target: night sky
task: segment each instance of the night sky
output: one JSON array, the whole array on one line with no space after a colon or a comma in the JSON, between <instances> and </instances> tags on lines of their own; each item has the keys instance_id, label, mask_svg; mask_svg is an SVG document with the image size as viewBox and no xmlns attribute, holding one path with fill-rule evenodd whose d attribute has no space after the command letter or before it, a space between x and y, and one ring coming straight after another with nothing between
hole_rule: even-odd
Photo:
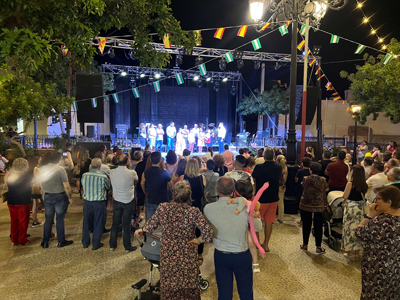
<instances>
[{"instance_id":1,"label":"night sky","mask_svg":"<svg viewBox=\"0 0 400 300\"><path fill-rule=\"evenodd\" d=\"M253 23L250 17L248 0L204 0L200 1L186 0L173 0L171 5L174 15L181 23L183 30L190 30L246 25ZM354 73L356 64L363 64L362 55L354 55L357 45L341 39L338 44L330 44L331 35L310 30L310 49L315 45L321 45L322 68L340 95L344 98L344 92L349 86L349 82L339 77L339 72L343 69ZM339 11L329 10L322 20L321 29L347 39L355 41L361 44L380 49L382 44L377 43L377 38L370 34L370 25L362 23L363 16L360 10L356 8L357 4L355 0L350 0L345 8ZM400 29L398 25L400 0L366 0L363 5L363 10L370 19L370 23L377 31L380 36L385 38L385 45L393 38L400 39ZM216 30L202 31L202 47L226 49L232 49L263 35L256 32L253 27L249 27L245 38L237 37L238 28L226 29L222 40L212 38ZM260 39L262 49L257 51L280 53L290 53L291 37L291 27L288 34L282 37L278 31ZM289 64L283 66L278 70L274 70L275 63L267 63L266 80L280 80L284 83L289 83L290 68ZM245 65L241 71L245 80L252 89L258 88L260 84L260 70L254 70L253 61L245 61ZM124 54L119 50L115 58L111 59L106 56L98 59L100 63L107 61L114 64L138 65L138 61L126 60ZM195 57L185 56L182 69L193 67ZM298 79L297 84L302 84L303 67L299 64L298 71ZM217 61L207 64L207 69L219 71ZM236 62L228 64L227 70L233 71L237 70ZM375 56L378 52L367 48L364 52ZM240 49L253 51L251 44ZM269 18L270 12L265 12L263 17L265 21ZM248 90L243 84L243 94L249 94ZM323 98L331 94L323 93ZM173 57L172 66L176 57ZM315 76L311 78L315 81Z\"/></svg>"}]
</instances>

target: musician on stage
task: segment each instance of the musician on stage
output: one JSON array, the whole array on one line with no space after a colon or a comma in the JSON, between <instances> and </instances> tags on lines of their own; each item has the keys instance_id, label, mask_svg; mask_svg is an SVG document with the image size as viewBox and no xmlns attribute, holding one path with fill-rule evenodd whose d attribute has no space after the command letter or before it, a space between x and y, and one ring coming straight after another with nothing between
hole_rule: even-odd
<instances>
[{"instance_id":1,"label":"musician on stage","mask_svg":"<svg viewBox=\"0 0 400 300\"><path fill-rule=\"evenodd\" d=\"M141 147L145 147L146 146L147 138L146 127L144 123L141 123L139 127L139 133L140 143Z\"/></svg>"},{"instance_id":2,"label":"musician on stage","mask_svg":"<svg viewBox=\"0 0 400 300\"><path fill-rule=\"evenodd\" d=\"M162 124L158 124L158 127L156 131L157 135L156 140L156 146L155 150L161 152L163 143L163 137L165 133L163 129L162 128Z\"/></svg>"},{"instance_id":3,"label":"musician on stage","mask_svg":"<svg viewBox=\"0 0 400 300\"><path fill-rule=\"evenodd\" d=\"M209 129L207 129L205 136L205 142L207 147L211 147L212 146L211 139L211 130Z\"/></svg>"},{"instance_id":4,"label":"musician on stage","mask_svg":"<svg viewBox=\"0 0 400 300\"><path fill-rule=\"evenodd\" d=\"M188 144L188 139L189 131L187 125L184 125L184 127L182 131L183 138L185 139L185 144L188 145L189 143Z\"/></svg>"},{"instance_id":5,"label":"musician on stage","mask_svg":"<svg viewBox=\"0 0 400 300\"><path fill-rule=\"evenodd\" d=\"M175 150L175 145L176 129L174 123L175 122L171 122L169 126L167 127L166 132L168 140L168 146L167 151L171 150Z\"/></svg>"},{"instance_id":6,"label":"musician on stage","mask_svg":"<svg viewBox=\"0 0 400 300\"><path fill-rule=\"evenodd\" d=\"M198 124L194 124L194 128L192 129L194 134L195 140L194 150L197 150L198 153L197 143L198 145L198 139L199 131Z\"/></svg>"},{"instance_id":7,"label":"musician on stage","mask_svg":"<svg viewBox=\"0 0 400 300\"><path fill-rule=\"evenodd\" d=\"M218 131L218 136L219 152L221 155L224 151L224 141L226 134L226 130L223 123L224 122L220 122L219 124Z\"/></svg>"},{"instance_id":8,"label":"musician on stage","mask_svg":"<svg viewBox=\"0 0 400 300\"><path fill-rule=\"evenodd\" d=\"M153 150L155 149L156 141L157 131L156 133L155 125L153 124L151 124L149 129L148 130L148 135L149 139L150 149Z\"/></svg>"}]
</instances>

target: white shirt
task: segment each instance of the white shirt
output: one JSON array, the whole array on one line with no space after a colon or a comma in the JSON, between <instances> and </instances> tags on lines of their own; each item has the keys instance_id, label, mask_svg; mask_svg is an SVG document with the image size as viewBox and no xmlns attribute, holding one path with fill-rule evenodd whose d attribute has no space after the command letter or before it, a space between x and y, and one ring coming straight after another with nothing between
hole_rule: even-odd
<instances>
[{"instance_id":1,"label":"white shirt","mask_svg":"<svg viewBox=\"0 0 400 300\"><path fill-rule=\"evenodd\" d=\"M154 128L150 128L148 132L149 136L149 138L156 138L157 132L156 134L156 129Z\"/></svg>"},{"instance_id":2,"label":"white shirt","mask_svg":"<svg viewBox=\"0 0 400 300\"><path fill-rule=\"evenodd\" d=\"M168 126L166 130L167 136L171 138L174 138L176 135L176 128L171 126Z\"/></svg>"},{"instance_id":3,"label":"white shirt","mask_svg":"<svg viewBox=\"0 0 400 300\"><path fill-rule=\"evenodd\" d=\"M263 164L265 161L264 157L258 157L257 159L256 157L255 163L256 165L261 164Z\"/></svg>"},{"instance_id":4,"label":"white shirt","mask_svg":"<svg viewBox=\"0 0 400 300\"><path fill-rule=\"evenodd\" d=\"M100 172L103 174L108 176L109 178L110 176L110 169L108 165L104 164L102 164L101 167ZM92 170L92 166L90 165L89 167L89 171L91 171Z\"/></svg>"},{"instance_id":5,"label":"white shirt","mask_svg":"<svg viewBox=\"0 0 400 300\"><path fill-rule=\"evenodd\" d=\"M119 166L115 169L111 170L111 182L113 190L113 196L116 201L127 204L131 202L134 198L135 188L134 182L139 180L136 171L127 169L126 166Z\"/></svg>"},{"instance_id":6,"label":"white shirt","mask_svg":"<svg viewBox=\"0 0 400 300\"><path fill-rule=\"evenodd\" d=\"M157 137L156 140L163 140L164 130L159 128L157 128L156 133L157 133Z\"/></svg>"},{"instance_id":7,"label":"white shirt","mask_svg":"<svg viewBox=\"0 0 400 300\"><path fill-rule=\"evenodd\" d=\"M194 143L195 141L195 136L193 132L190 132L188 135L188 142L190 143Z\"/></svg>"},{"instance_id":8,"label":"white shirt","mask_svg":"<svg viewBox=\"0 0 400 300\"><path fill-rule=\"evenodd\" d=\"M383 173L385 172L380 172L370 177L366 182L368 186L368 190L366 194L366 198L368 203L368 205L372 204L376 196L375 192L374 191L375 188L380 187L388 183L387 176Z\"/></svg>"},{"instance_id":9,"label":"white shirt","mask_svg":"<svg viewBox=\"0 0 400 300\"><path fill-rule=\"evenodd\" d=\"M199 132L199 128L197 127L198 128L193 128L193 132L195 136L198 136Z\"/></svg>"},{"instance_id":10,"label":"white shirt","mask_svg":"<svg viewBox=\"0 0 400 300\"><path fill-rule=\"evenodd\" d=\"M2 157L0 160L0 169L5 170L5 164L9 162L6 158Z\"/></svg>"},{"instance_id":11,"label":"white shirt","mask_svg":"<svg viewBox=\"0 0 400 300\"><path fill-rule=\"evenodd\" d=\"M225 127L221 126L223 127L219 127L218 132L218 137L221 138L225 138L226 134L226 130Z\"/></svg>"}]
</instances>

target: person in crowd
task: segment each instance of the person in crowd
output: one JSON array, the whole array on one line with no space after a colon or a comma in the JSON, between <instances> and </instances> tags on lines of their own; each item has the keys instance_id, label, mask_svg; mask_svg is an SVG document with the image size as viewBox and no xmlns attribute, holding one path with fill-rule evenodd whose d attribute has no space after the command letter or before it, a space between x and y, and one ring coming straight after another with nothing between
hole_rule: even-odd
<instances>
[{"instance_id":1,"label":"person in crowd","mask_svg":"<svg viewBox=\"0 0 400 300\"><path fill-rule=\"evenodd\" d=\"M107 176L109 179L110 175L110 167L105 163L102 163L100 167L100 172ZM100 151L98 151L94 154L94 158L98 158L103 162L104 162L104 152ZM89 168L89 172L90 171L92 167L90 164Z\"/></svg>"},{"instance_id":2,"label":"person in crowd","mask_svg":"<svg viewBox=\"0 0 400 300\"><path fill-rule=\"evenodd\" d=\"M18 245L22 246L30 243L27 237L27 231L30 219L31 197L33 177L33 173L29 171L28 161L23 158L18 158L13 161L11 170L7 175L5 182L8 188L7 197L7 204L9 209L11 221L10 239L14 246Z\"/></svg>"},{"instance_id":3,"label":"person in crowd","mask_svg":"<svg viewBox=\"0 0 400 300\"><path fill-rule=\"evenodd\" d=\"M333 149L335 148L335 145L334 145L332 140L328 140L328 144L326 150L332 153L333 153Z\"/></svg>"},{"instance_id":4,"label":"person in crowd","mask_svg":"<svg viewBox=\"0 0 400 300\"><path fill-rule=\"evenodd\" d=\"M112 152L115 156L117 152L119 150L120 150L118 146L116 145L115 145L112 150Z\"/></svg>"},{"instance_id":5,"label":"person in crowd","mask_svg":"<svg viewBox=\"0 0 400 300\"><path fill-rule=\"evenodd\" d=\"M58 247L64 247L72 244L74 241L65 239L65 228L64 221L68 206L72 204L71 188L69 184L66 171L59 165L62 160L62 155L57 152L47 153L48 157L44 160L48 163L42 167L39 172L39 177L44 195L45 215L45 222L44 226L43 239L41 244L42 248L48 248L54 217L56 217L56 227L58 243Z\"/></svg>"},{"instance_id":6,"label":"person in crowd","mask_svg":"<svg viewBox=\"0 0 400 300\"><path fill-rule=\"evenodd\" d=\"M189 145L188 138L189 133L189 129L188 129L187 125L184 125L184 129L183 127L182 132L183 137L185 140L185 145ZM185 146L183 149L184 149L187 147Z\"/></svg>"},{"instance_id":7,"label":"person in crowd","mask_svg":"<svg viewBox=\"0 0 400 300\"><path fill-rule=\"evenodd\" d=\"M279 191L278 212L278 221L279 223L283 223L284 209L284 195L286 191L286 183L288 174L288 170L286 166L286 160L284 156L282 155L278 155L276 162L280 164L282 167L282 171L279 183Z\"/></svg>"},{"instance_id":8,"label":"person in crowd","mask_svg":"<svg viewBox=\"0 0 400 300\"><path fill-rule=\"evenodd\" d=\"M72 157L72 144L70 143L66 143L65 148L64 154L62 155L66 155L64 158L65 165L67 170L69 170L66 172L70 175L72 174L71 171L72 171L74 167L74 163Z\"/></svg>"},{"instance_id":9,"label":"person in crowd","mask_svg":"<svg viewBox=\"0 0 400 300\"><path fill-rule=\"evenodd\" d=\"M220 177L224 176L228 171L228 169L225 165L225 158L224 156L220 154L216 154L215 156L214 154L213 160L215 163L215 167L213 171L219 174Z\"/></svg>"},{"instance_id":10,"label":"person in crowd","mask_svg":"<svg viewBox=\"0 0 400 300\"><path fill-rule=\"evenodd\" d=\"M146 222L154 214L157 208L160 203L168 202L168 185L171 179L169 173L164 169L160 167L162 161L160 152L153 152L150 156L151 167L145 170L142 176L141 184L142 190L146 193L147 191L146 214Z\"/></svg>"},{"instance_id":11,"label":"person in crowd","mask_svg":"<svg viewBox=\"0 0 400 300\"><path fill-rule=\"evenodd\" d=\"M370 206L368 215L364 215L363 219L356 230L356 235L361 242L363 247L362 270L362 287L361 300L378 299L396 299L399 295L399 273L398 262L400 259L400 244L397 239L400 235L400 190L393 186L385 186L375 189L376 197L373 204Z\"/></svg>"},{"instance_id":12,"label":"person in crowd","mask_svg":"<svg viewBox=\"0 0 400 300\"><path fill-rule=\"evenodd\" d=\"M194 127L192 128L194 135L195 140L194 149L193 151L198 151L197 146L199 133L200 131L200 127L199 129L198 124L194 124Z\"/></svg>"},{"instance_id":13,"label":"person in crowd","mask_svg":"<svg viewBox=\"0 0 400 300\"><path fill-rule=\"evenodd\" d=\"M81 147L80 145L76 145L73 147L72 154L72 160L75 166L77 163L79 158L80 150L81 152Z\"/></svg>"},{"instance_id":14,"label":"person in crowd","mask_svg":"<svg viewBox=\"0 0 400 300\"><path fill-rule=\"evenodd\" d=\"M111 166L114 164L112 163L114 155L112 154L108 154L106 158L106 163L107 165L110 169L111 171Z\"/></svg>"},{"instance_id":15,"label":"person in crowd","mask_svg":"<svg viewBox=\"0 0 400 300\"><path fill-rule=\"evenodd\" d=\"M393 167L387 174L387 179L389 182L389 183L385 185L392 185L400 189L400 167Z\"/></svg>"},{"instance_id":16,"label":"person in crowd","mask_svg":"<svg viewBox=\"0 0 400 300\"><path fill-rule=\"evenodd\" d=\"M138 163L142 161L142 157L143 157L142 151L135 151L132 156L131 166L132 170L135 170L137 166Z\"/></svg>"},{"instance_id":17,"label":"person in crowd","mask_svg":"<svg viewBox=\"0 0 400 300\"><path fill-rule=\"evenodd\" d=\"M158 207L155 213L146 223L144 228L136 231L135 236L139 237L143 232L152 234L159 226L163 232L160 251L160 284L162 299L168 300L187 299L200 300L199 273L199 267L197 263L197 255L196 246L206 242L212 242L212 228L206 221L199 209L192 206L191 188L188 182L182 181L175 185L173 200L169 203L161 203ZM199 237L195 237L194 233L195 229L201 233Z\"/></svg>"},{"instance_id":18,"label":"person in crowd","mask_svg":"<svg viewBox=\"0 0 400 300\"><path fill-rule=\"evenodd\" d=\"M306 147L306 153L310 155L311 160L314 160L315 159L315 155L313 147L309 146L310 147Z\"/></svg>"},{"instance_id":19,"label":"person in crowd","mask_svg":"<svg viewBox=\"0 0 400 300\"><path fill-rule=\"evenodd\" d=\"M166 156L166 170L169 174L171 176L176 172L177 164L177 156L174 150L169 150Z\"/></svg>"},{"instance_id":20,"label":"person in crowd","mask_svg":"<svg viewBox=\"0 0 400 300\"><path fill-rule=\"evenodd\" d=\"M343 202L342 207L344 207L343 222L342 242L341 244L342 250L346 251L345 256L351 260L357 260L361 245L355 235L355 230L360 222L362 221L364 213L365 199L365 195L368 189L365 177L365 171L363 167L359 165L355 165L352 170L351 179L347 184L343 196L344 201Z\"/></svg>"},{"instance_id":21,"label":"person in crowd","mask_svg":"<svg viewBox=\"0 0 400 300\"><path fill-rule=\"evenodd\" d=\"M32 227L34 227L42 225L42 223L38 221L37 214L39 206L40 201L43 201L43 194L41 185L39 179L39 172L42 165L43 155L41 155L38 159L37 165L35 166L33 170L34 180L32 187L32 218L33 222L32 223Z\"/></svg>"},{"instance_id":22,"label":"person in crowd","mask_svg":"<svg viewBox=\"0 0 400 300\"><path fill-rule=\"evenodd\" d=\"M200 171L200 173L204 173L207 170L206 165L200 156L194 156L193 159L195 159L198 163Z\"/></svg>"},{"instance_id":23,"label":"person in crowd","mask_svg":"<svg viewBox=\"0 0 400 300\"><path fill-rule=\"evenodd\" d=\"M397 150L392 153L392 158L395 158L400 161L400 150Z\"/></svg>"},{"instance_id":24,"label":"person in crowd","mask_svg":"<svg viewBox=\"0 0 400 300\"><path fill-rule=\"evenodd\" d=\"M186 141L184 136L183 135L183 131L180 127L176 136L176 150L175 152L180 155L184 154L183 153L183 150L186 149Z\"/></svg>"},{"instance_id":25,"label":"person in crowd","mask_svg":"<svg viewBox=\"0 0 400 300\"><path fill-rule=\"evenodd\" d=\"M154 124L151 124L149 130L148 128L148 133L150 149L153 150L154 150L156 145L157 131Z\"/></svg>"},{"instance_id":26,"label":"person in crowd","mask_svg":"<svg viewBox=\"0 0 400 300\"><path fill-rule=\"evenodd\" d=\"M362 162L365 156L365 155L368 151L367 141L365 140L363 140L361 144L357 146L357 153L358 163L361 163L361 160Z\"/></svg>"},{"instance_id":27,"label":"person in crowd","mask_svg":"<svg viewBox=\"0 0 400 300\"><path fill-rule=\"evenodd\" d=\"M183 179L186 167L188 160L184 159L182 159L178 161L177 167L175 172L171 177L171 181L174 185L178 182Z\"/></svg>"},{"instance_id":28,"label":"person in crowd","mask_svg":"<svg viewBox=\"0 0 400 300\"><path fill-rule=\"evenodd\" d=\"M216 188L219 198L217 202L206 205L204 209L205 216L212 226L214 235L213 242L215 248L214 255L215 274L218 290L218 299L232 299L233 295L233 275L235 275L238 291L240 299L246 299L250 300L254 299L253 292L253 277L252 258L249 250L246 233L248 228L249 216L246 212L242 212L237 215L235 213L238 204L227 204L235 189L233 180L229 177L223 176L218 179ZM262 230L262 225L259 219L254 218L254 223L256 231Z\"/></svg>"},{"instance_id":29,"label":"person in crowd","mask_svg":"<svg viewBox=\"0 0 400 300\"><path fill-rule=\"evenodd\" d=\"M388 144L387 151L388 151L392 153L398 150L398 147L396 142L394 141L390 141L389 146Z\"/></svg>"},{"instance_id":30,"label":"person in crowd","mask_svg":"<svg viewBox=\"0 0 400 300\"><path fill-rule=\"evenodd\" d=\"M225 174L225 176L232 178L236 183L239 180L249 180L253 186L254 182L251 174L242 170L246 162L246 158L242 155L237 155L235 159L235 169Z\"/></svg>"},{"instance_id":31,"label":"person in crowd","mask_svg":"<svg viewBox=\"0 0 400 300\"><path fill-rule=\"evenodd\" d=\"M226 143L224 146L225 151L221 154L224 156L225 160L225 166L227 167L228 171L232 171L234 168L234 163L235 159L234 155L230 150L229 152L229 147Z\"/></svg>"},{"instance_id":32,"label":"person in crowd","mask_svg":"<svg viewBox=\"0 0 400 300\"><path fill-rule=\"evenodd\" d=\"M280 148L280 154L286 157L287 153L287 152L286 148Z\"/></svg>"},{"instance_id":33,"label":"person in crowd","mask_svg":"<svg viewBox=\"0 0 400 300\"><path fill-rule=\"evenodd\" d=\"M194 150L194 146L196 141L195 134L193 130L194 129L191 129L188 135L188 140L189 148L190 152L193 152Z\"/></svg>"},{"instance_id":34,"label":"person in crowd","mask_svg":"<svg viewBox=\"0 0 400 300\"><path fill-rule=\"evenodd\" d=\"M146 167L147 161L152 153L149 151L145 151L143 154L143 159L142 161L138 163L135 170L137 174L138 178L138 182L136 186L137 199L137 203L136 203L138 211L139 216L140 215L144 208L145 198L145 194L141 186L141 182L144 171Z\"/></svg>"},{"instance_id":35,"label":"person in crowd","mask_svg":"<svg viewBox=\"0 0 400 300\"><path fill-rule=\"evenodd\" d=\"M224 126L223 122L221 122L219 123L218 132L218 138L219 150L219 154L221 154L224 152L224 148L226 151L225 145L224 147L224 142L226 135L226 128Z\"/></svg>"},{"instance_id":36,"label":"person in crowd","mask_svg":"<svg viewBox=\"0 0 400 300\"><path fill-rule=\"evenodd\" d=\"M197 143L198 151L199 155L200 154L204 151L202 150L205 145L205 139L206 137L204 132L202 128L200 128L199 131Z\"/></svg>"},{"instance_id":37,"label":"person in crowd","mask_svg":"<svg viewBox=\"0 0 400 300\"><path fill-rule=\"evenodd\" d=\"M0 154L0 173L5 173L6 171L6 165L9 161L4 157Z\"/></svg>"},{"instance_id":38,"label":"person in crowd","mask_svg":"<svg viewBox=\"0 0 400 300\"><path fill-rule=\"evenodd\" d=\"M190 154L191 156L191 151L187 149L184 149L183 152L183 156L179 158L181 159L184 159L188 161L190 158L191 160Z\"/></svg>"},{"instance_id":39,"label":"person in crowd","mask_svg":"<svg viewBox=\"0 0 400 300\"><path fill-rule=\"evenodd\" d=\"M127 155L123 154L119 156L118 164L118 168L111 171L111 182L113 189L113 221L111 231L109 244L111 253L117 248L117 241L118 229L122 218L123 236L123 243L125 250L125 254L136 250L138 248L131 245L131 224L132 216L136 206L135 195L135 186L139 180L135 170L131 170L127 169L128 159ZM154 152L159 154L159 152Z\"/></svg>"},{"instance_id":40,"label":"person in crowd","mask_svg":"<svg viewBox=\"0 0 400 300\"><path fill-rule=\"evenodd\" d=\"M238 150L239 155L245 156L244 155L244 150L245 149L241 148Z\"/></svg>"},{"instance_id":41,"label":"person in crowd","mask_svg":"<svg viewBox=\"0 0 400 300\"><path fill-rule=\"evenodd\" d=\"M325 254L325 249L321 247L323 231L323 217L322 213L328 206L326 193L329 189L328 184L325 178L320 176L319 175L322 166L316 162L311 162L309 165L310 176L305 177L302 183L304 191L299 206L301 215L301 219L303 222L302 230L303 234L303 244L299 246L301 250L308 251L308 245L312 224L313 223L314 227L316 251L317 254Z\"/></svg>"},{"instance_id":42,"label":"person in crowd","mask_svg":"<svg viewBox=\"0 0 400 300\"><path fill-rule=\"evenodd\" d=\"M83 248L88 248L90 244L90 237L89 230L93 228L92 246L92 250L96 250L104 246L101 242L101 239L105 223L107 211L106 206L108 195L108 191L110 188L110 180L108 176L101 171L102 162L101 158L95 157L91 163L91 171L83 174L81 181L84 193L83 195L84 203L83 212L84 216L83 220L82 237L82 242Z\"/></svg>"},{"instance_id":43,"label":"person in crowd","mask_svg":"<svg viewBox=\"0 0 400 300\"><path fill-rule=\"evenodd\" d=\"M326 175L325 172L326 169L329 164L332 163L331 157L331 153L328 151L324 151L322 159L320 163L321 165L321 169L320 176L321 176L325 178L328 183L329 181L329 176Z\"/></svg>"},{"instance_id":44,"label":"person in crowd","mask_svg":"<svg viewBox=\"0 0 400 300\"><path fill-rule=\"evenodd\" d=\"M398 159L392 158L387 162L384 173L387 174L387 173L391 168L395 167L399 167L399 161L397 160Z\"/></svg>"},{"instance_id":45,"label":"person in crowd","mask_svg":"<svg viewBox=\"0 0 400 300\"><path fill-rule=\"evenodd\" d=\"M351 154L347 153L345 157L345 158L344 162L348 165L350 166L352 163L352 158Z\"/></svg>"},{"instance_id":46,"label":"person in crowd","mask_svg":"<svg viewBox=\"0 0 400 300\"><path fill-rule=\"evenodd\" d=\"M207 148L212 146L211 138L212 134L211 129L208 128L206 131L205 136L205 140L206 146Z\"/></svg>"},{"instance_id":47,"label":"person in crowd","mask_svg":"<svg viewBox=\"0 0 400 300\"><path fill-rule=\"evenodd\" d=\"M375 161L371 158L373 157L369 158L368 157L364 159L364 164L363 168L364 166L365 179L367 180L369 177L370 171L371 173L371 168L374 162Z\"/></svg>"},{"instance_id":48,"label":"person in crowd","mask_svg":"<svg viewBox=\"0 0 400 300\"><path fill-rule=\"evenodd\" d=\"M253 171L256 164L255 165L255 161L256 161L254 157L250 156L246 159L245 167L244 165L243 171L247 172L251 174L252 174Z\"/></svg>"},{"instance_id":49,"label":"person in crowd","mask_svg":"<svg viewBox=\"0 0 400 300\"><path fill-rule=\"evenodd\" d=\"M377 161L382 161L382 157L381 148L379 144L375 144L373 148L372 158Z\"/></svg>"},{"instance_id":50,"label":"person in crowd","mask_svg":"<svg viewBox=\"0 0 400 300\"><path fill-rule=\"evenodd\" d=\"M273 148L267 147L264 152L265 163L256 166L252 174L255 183L256 193L267 182L269 182L269 188L263 192L259 200L261 205L260 214L265 223L265 239L262 245L265 251L269 253L269 242L272 232L272 225L275 221L276 214L279 197L279 183L282 172L282 166L278 163L274 162L274 153Z\"/></svg>"},{"instance_id":51,"label":"person in crowd","mask_svg":"<svg viewBox=\"0 0 400 300\"><path fill-rule=\"evenodd\" d=\"M250 157L249 150L248 148L243 148L244 152L244 154L242 155L244 155L246 159Z\"/></svg>"},{"instance_id":52,"label":"person in crowd","mask_svg":"<svg viewBox=\"0 0 400 300\"><path fill-rule=\"evenodd\" d=\"M310 161L311 163L311 158L307 157L303 157L301 165L301 168L297 170L295 177L295 184L296 182L295 188L295 192L297 201L299 204L303 193L303 187L302 183L305 177L310 175L309 167Z\"/></svg>"},{"instance_id":53,"label":"person in crowd","mask_svg":"<svg viewBox=\"0 0 400 300\"><path fill-rule=\"evenodd\" d=\"M167 151L174 150L175 150L176 134L177 134L176 129L174 122L170 122L170 124L167 128L166 130L167 138L168 142Z\"/></svg>"},{"instance_id":54,"label":"person in crowd","mask_svg":"<svg viewBox=\"0 0 400 300\"><path fill-rule=\"evenodd\" d=\"M141 123L139 126L139 136L140 146L144 148L146 146L147 142L147 136L146 127L144 123Z\"/></svg>"},{"instance_id":55,"label":"person in crowd","mask_svg":"<svg viewBox=\"0 0 400 300\"><path fill-rule=\"evenodd\" d=\"M218 173L214 172L215 166L215 162L211 159L210 159L206 161L207 171L202 174L205 178L206 180L206 184L204 190L204 192L205 196L208 192L209 193L212 201L214 202L218 199L218 195L216 191L216 187L218 178L220 177Z\"/></svg>"},{"instance_id":56,"label":"person in crowd","mask_svg":"<svg viewBox=\"0 0 400 300\"><path fill-rule=\"evenodd\" d=\"M81 149L77 165L74 170L75 175L77 182L77 186L79 190L80 197L82 200L82 186L80 185L80 181L82 177L83 174L89 171L91 160L89 156L89 151L83 148L81 148Z\"/></svg>"},{"instance_id":57,"label":"person in crowd","mask_svg":"<svg viewBox=\"0 0 400 300\"><path fill-rule=\"evenodd\" d=\"M204 155L203 156L204 163L205 162L209 161L207 160L212 160L214 156L214 155L212 147L208 147L207 149L207 153Z\"/></svg>"},{"instance_id":58,"label":"person in crowd","mask_svg":"<svg viewBox=\"0 0 400 300\"><path fill-rule=\"evenodd\" d=\"M275 147L273 148L274 152L274 156L276 157L280 154L279 149L278 147Z\"/></svg>"},{"instance_id":59,"label":"person in crowd","mask_svg":"<svg viewBox=\"0 0 400 300\"><path fill-rule=\"evenodd\" d=\"M388 151L382 154L382 162L385 164L392 158L393 154L392 152L388 152Z\"/></svg>"},{"instance_id":60,"label":"person in crowd","mask_svg":"<svg viewBox=\"0 0 400 300\"><path fill-rule=\"evenodd\" d=\"M259 149L258 149L257 153L257 157L255 163L257 164L255 165L262 164L263 164L265 160L264 161L263 153L264 155L264 150L265 149L261 148Z\"/></svg>"},{"instance_id":61,"label":"person in crowd","mask_svg":"<svg viewBox=\"0 0 400 300\"><path fill-rule=\"evenodd\" d=\"M370 176L368 180L366 182L368 186L368 190L366 194L366 198L368 205L372 204L376 196L375 189L384 185L388 183L387 177L384 172L384 167L383 163L375 162L374 163L371 168L371 173L375 174L371 176Z\"/></svg>"},{"instance_id":62,"label":"person in crowd","mask_svg":"<svg viewBox=\"0 0 400 300\"><path fill-rule=\"evenodd\" d=\"M339 151L337 157L337 161L328 165L326 168L325 173L326 176L329 176L329 191L337 190L344 191L345 187L347 183L347 176L349 172L349 166L343 162L347 154L343 151Z\"/></svg>"},{"instance_id":63,"label":"person in crowd","mask_svg":"<svg viewBox=\"0 0 400 300\"><path fill-rule=\"evenodd\" d=\"M206 178L200 174L200 170L198 162L194 159L190 159L187 163L185 170L184 177L183 179L189 182L192 192L192 203L193 207L197 207L201 211L203 211L203 205L202 200L206 184ZM200 244L198 247L198 257L199 265L202 265L203 261L204 244ZM200 231L196 228L196 237L200 237Z\"/></svg>"}]
</instances>

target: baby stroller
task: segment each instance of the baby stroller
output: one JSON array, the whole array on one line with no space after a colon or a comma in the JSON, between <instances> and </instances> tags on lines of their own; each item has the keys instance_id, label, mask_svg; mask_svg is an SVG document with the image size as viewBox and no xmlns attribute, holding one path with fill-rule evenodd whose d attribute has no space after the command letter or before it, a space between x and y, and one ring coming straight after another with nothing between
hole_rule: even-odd
<instances>
[{"instance_id":1,"label":"baby stroller","mask_svg":"<svg viewBox=\"0 0 400 300\"><path fill-rule=\"evenodd\" d=\"M160 284L159 280L155 285L152 285L152 276L154 268L159 269L160 265L160 257L161 235L161 229L158 228L153 234L148 234L144 232L144 239L143 243L140 239L136 238L140 244L142 256L151 263L149 281L147 291L143 293L141 292L141 288L146 285L147 281L145 278L141 280L131 287L137 292L137 296L134 300L156 300L160 299ZM200 273L199 280L200 290L205 291L209 286L209 282L205 279L204 279Z\"/></svg>"},{"instance_id":2,"label":"baby stroller","mask_svg":"<svg viewBox=\"0 0 400 300\"><path fill-rule=\"evenodd\" d=\"M338 240L342 239L342 234L332 229L338 227L339 224L342 224L344 211L342 206L343 200L343 191L332 191L328 194L327 198L329 205L327 209L323 214L326 228L325 229L324 234L328 239L328 246L332 249L336 247Z\"/></svg>"}]
</instances>

